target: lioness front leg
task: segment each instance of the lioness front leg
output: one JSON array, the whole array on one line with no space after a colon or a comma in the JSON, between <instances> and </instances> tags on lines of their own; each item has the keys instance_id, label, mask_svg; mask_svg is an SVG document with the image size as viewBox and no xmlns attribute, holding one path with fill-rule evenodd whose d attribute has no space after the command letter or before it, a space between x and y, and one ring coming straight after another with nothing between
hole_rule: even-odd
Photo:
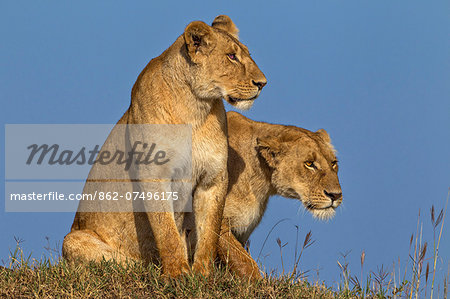
<instances>
[{"instance_id":1,"label":"lioness front leg","mask_svg":"<svg viewBox=\"0 0 450 299\"><path fill-rule=\"evenodd\" d=\"M208 186L201 183L197 186L194 195L194 201L193 205L195 216L195 222L197 239L195 252L194 256L193 271L200 273L206 277L209 273L216 255L221 223L225 201L225 197L228 183L228 174L225 168Z\"/></svg>"},{"instance_id":2,"label":"lioness front leg","mask_svg":"<svg viewBox=\"0 0 450 299\"><path fill-rule=\"evenodd\" d=\"M231 271L242 277L253 279L253 280L262 278L257 264L250 255L244 248L240 242L236 239L231 230L228 222L225 218L222 223L217 252L219 257L223 263L226 263Z\"/></svg>"},{"instance_id":3,"label":"lioness front leg","mask_svg":"<svg viewBox=\"0 0 450 299\"><path fill-rule=\"evenodd\" d=\"M189 265L187 255L187 251L183 243L175 222L173 212L148 212L148 218L151 226L163 269L163 273L171 277L176 277L184 273L189 272Z\"/></svg>"}]
</instances>

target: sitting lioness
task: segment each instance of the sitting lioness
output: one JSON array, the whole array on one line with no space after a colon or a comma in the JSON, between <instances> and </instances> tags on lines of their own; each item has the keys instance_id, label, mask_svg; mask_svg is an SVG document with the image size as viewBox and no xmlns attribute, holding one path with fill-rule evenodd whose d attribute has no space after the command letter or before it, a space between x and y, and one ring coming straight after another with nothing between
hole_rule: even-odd
<instances>
[{"instance_id":1,"label":"sitting lioness","mask_svg":"<svg viewBox=\"0 0 450 299\"><path fill-rule=\"evenodd\" d=\"M229 155L228 159L229 185L226 201L218 252L222 261L227 262L231 270L245 277L261 277L256 263L242 246L248 239L250 235L260 222L266 209L269 197L275 195L279 195L300 200L308 211L315 217L322 219L329 219L335 215L335 209L342 203L342 193L338 177L338 165L334 149L330 142L330 138L327 132L321 129L315 132L293 126L277 125L253 121L235 112L227 112L229 131Z\"/></svg>"},{"instance_id":2,"label":"sitting lioness","mask_svg":"<svg viewBox=\"0 0 450 299\"><path fill-rule=\"evenodd\" d=\"M266 84L266 78L252 59L246 46L239 42L236 27L229 17L221 15L215 18L212 27L200 21L193 21L170 47L159 56L151 60L138 77L132 89L130 106L117 124L190 124L192 128L192 175L193 213L155 212L83 212L82 207L86 203L81 201L70 232L65 238L63 244L63 256L70 261L98 261L112 258L122 261L127 259L140 260L146 262L160 261L164 274L175 277L190 270L188 259L184 229L185 223L191 223L196 231L195 246L195 254L192 266L193 271L208 275L215 256L228 181L227 166L227 119L222 99L241 109L248 109ZM91 177L99 166L94 164L85 187L84 193L94 193L96 180ZM137 183L130 178L121 184L130 190L134 190L131 183Z\"/></svg>"}]
</instances>

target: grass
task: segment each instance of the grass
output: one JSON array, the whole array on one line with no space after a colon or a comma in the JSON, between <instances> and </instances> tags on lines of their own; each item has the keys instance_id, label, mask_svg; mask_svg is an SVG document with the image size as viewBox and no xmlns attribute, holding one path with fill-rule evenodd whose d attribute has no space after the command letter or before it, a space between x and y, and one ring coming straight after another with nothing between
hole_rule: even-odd
<instances>
[{"instance_id":1,"label":"grass","mask_svg":"<svg viewBox=\"0 0 450 299\"><path fill-rule=\"evenodd\" d=\"M291 282L286 278L267 278L259 282L254 283L239 279L224 269L216 269L212 275L206 279L200 276L190 275L177 280L168 279L162 276L160 269L152 265L148 266L138 263L133 263L122 265L109 261L105 261L100 264L91 264L72 266L63 261L53 264L43 261L31 265L24 261L20 261L20 265L15 266L13 270L5 268L0 268L0 296L10 298L20 297L25 298L45 298L64 297L87 298L99 297L106 298L139 298L143 297L162 298L274 298L282 297L299 298L334 298L334 292L322 285L311 285L304 281Z\"/></svg>"},{"instance_id":2,"label":"grass","mask_svg":"<svg viewBox=\"0 0 450 299\"><path fill-rule=\"evenodd\" d=\"M92 298L97 297L112 298L139 298L143 297L160 298L332 298L447 298L450 272L450 262L447 266L439 257L439 247L443 234L443 230L449 198L447 195L446 206L437 213L433 205L430 211L433 234L432 247L423 238L423 223L421 219L420 210L415 234L411 235L409 258L406 268L400 270L400 259L389 268L382 266L371 272L364 279L363 275L365 252L361 252L360 261L361 273L351 274L347 258L349 253L344 253L337 263L341 271L337 287L332 288L317 280L313 282L307 280L305 273L299 270L299 262L303 252L314 243L309 232L297 252L292 272L285 272L282 252L284 245L277 238L283 269L281 276L269 275L257 282L251 282L237 277L228 271L226 267L217 267L209 278L196 275L188 275L179 279L169 279L161 274L161 269L156 266L133 262L123 265L110 261L104 261L98 265L94 263L75 265L70 265L59 257L53 257L53 253L50 249L50 257L37 260L25 255L20 247L20 240L16 240L17 245L5 267L0 267L0 297L11 298L50 298L59 297Z\"/></svg>"}]
</instances>

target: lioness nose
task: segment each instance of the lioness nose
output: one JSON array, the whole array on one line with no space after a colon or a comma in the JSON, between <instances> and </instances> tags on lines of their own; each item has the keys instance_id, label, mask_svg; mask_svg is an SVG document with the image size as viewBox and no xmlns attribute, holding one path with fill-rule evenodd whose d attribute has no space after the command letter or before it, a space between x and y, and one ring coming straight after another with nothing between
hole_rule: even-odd
<instances>
[{"instance_id":1,"label":"lioness nose","mask_svg":"<svg viewBox=\"0 0 450 299\"><path fill-rule=\"evenodd\" d=\"M338 193L328 192L325 190L323 191L325 195L333 201L334 201L338 200L342 198L342 193Z\"/></svg>"},{"instance_id":2,"label":"lioness nose","mask_svg":"<svg viewBox=\"0 0 450 299\"><path fill-rule=\"evenodd\" d=\"M256 81L252 80L252 83L256 86L257 86L260 91L267 83L267 81Z\"/></svg>"}]
</instances>

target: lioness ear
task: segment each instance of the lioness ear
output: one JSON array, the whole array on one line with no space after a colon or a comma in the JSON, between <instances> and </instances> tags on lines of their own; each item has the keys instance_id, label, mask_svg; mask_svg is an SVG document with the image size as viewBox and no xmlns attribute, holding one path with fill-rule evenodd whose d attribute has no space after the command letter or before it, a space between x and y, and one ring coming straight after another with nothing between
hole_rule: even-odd
<instances>
[{"instance_id":1,"label":"lioness ear","mask_svg":"<svg viewBox=\"0 0 450 299\"><path fill-rule=\"evenodd\" d=\"M316 131L316 134L320 136L326 143L331 143L331 140L329 135L324 129L320 129Z\"/></svg>"},{"instance_id":2,"label":"lioness ear","mask_svg":"<svg viewBox=\"0 0 450 299\"><path fill-rule=\"evenodd\" d=\"M256 151L265 159L269 166L273 168L277 165L278 161L278 157L280 153L280 144L278 140L276 138L272 137L265 137L263 138L257 138L256 141Z\"/></svg>"},{"instance_id":3,"label":"lioness ear","mask_svg":"<svg viewBox=\"0 0 450 299\"><path fill-rule=\"evenodd\" d=\"M199 63L204 58L212 51L215 46L215 39L211 27L203 22L199 21L194 21L189 24L186 28L184 33L184 37L189 56L194 63Z\"/></svg>"},{"instance_id":4,"label":"lioness ear","mask_svg":"<svg viewBox=\"0 0 450 299\"><path fill-rule=\"evenodd\" d=\"M225 15L218 15L214 20L212 24L212 28L213 27L226 31L237 39L239 39L238 35L239 31L238 29L229 17Z\"/></svg>"}]
</instances>

